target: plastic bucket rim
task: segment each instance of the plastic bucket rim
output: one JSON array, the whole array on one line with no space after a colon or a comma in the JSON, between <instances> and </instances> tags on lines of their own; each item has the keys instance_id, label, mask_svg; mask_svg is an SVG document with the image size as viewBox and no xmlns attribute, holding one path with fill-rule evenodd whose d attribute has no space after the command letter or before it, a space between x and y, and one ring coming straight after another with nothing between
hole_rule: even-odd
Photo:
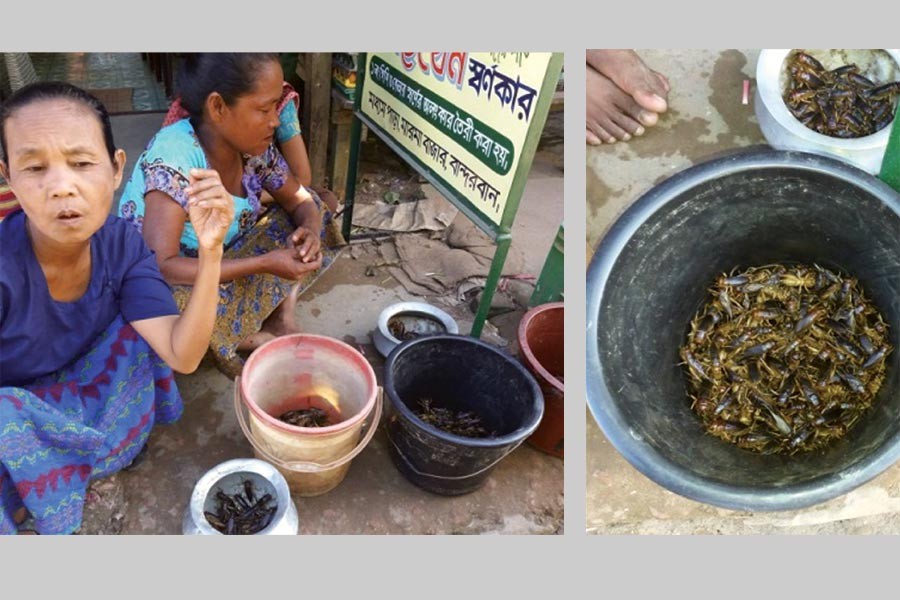
<instances>
[{"instance_id":1,"label":"plastic bucket rim","mask_svg":"<svg viewBox=\"0 0 900 600\"><path fill-rule=\"evenodd\" d=\"M539 305L532 308L524 314L517 328L517 337L520 350L525 356L529 366L531 366L547 381L559 392L564 393L564 384L558 380L556 376L552 375L534 355L529 344L527 342L527 329L529 324L540 314L554 310L564 310L564 302L554 302Z\"/></svg>"},{"instance_id":2,"label":"plastic bucket rim","mask_svg":"<svg viewBox=\"0 0 900 600\"><path fill-rule=\"evenodd\" d=\"M384 364L384 391L393 407L400 412L403 417L431 435L459 445L477 448L498 448L519 442L532 434L540 424L544 411L543 396L538 383L531 373L510 355L479 339L461 335L440 334L406 341L394 348ZM519 372L526 376L532 390L533 407L536 411L536 418L532 418L532 422L523 425L508 434L494 438L474 438L461 436L444 431L421 420L397 395L394 388L393 365L399 355L409 347L422 343L432 343L441 340L448 340L470 342L487 349L504 358Z\"/></svg>"},{"instance_id":3,"label":"plastic bucket rim","mask_svg":"<svg viewBox=\"0 0 900 600\"><path fill-rule=\"evenodd\" d=\"M657 484L690 499L729 509L755 511L772 511L804 508L833 499L851 491L879 475L900 459L900 430L871 452L862 467L855 463L825 476L779 488L738 486L702 477L671 460L635 436L613 400L603 375L598 346L598 319L607 282L612 269L631 238L659 209L700 183L731 176L745 171L769 168L782 168L823 173L851 184L867 192L900 217L900 194L859 168L834 158L806 152L775 150L766 145L727 153L684 169L649 189L623 211L606 231L596 248L587 272L586 304L586 351L587 403L594 420L615 449L635 468Z\"/></svg>"},{"instance_id":4,"label":"plastic bucket rim","mask_svg":"<svg viewBox=\"0 0 900 600\"><path fill-rule=\"evenodd\" d=\"M369 363L360 352L345 342L326 336L300 333L278 337L265 343L256 349L246 361L240 382L241 400L251 413L262 422L283 433L300 434L313 437L319 437L343 432L364 421L375 406L378 390L377 382L374 371ZM248 395L248 377L244 375L259 358L262 350L268 346L296 346L307 340L348 350L354 362L362 366L363 375L370 390L369 396L365 403L355 415L336 424L325 427L302 427L288 424L274 417L263 410Z\"/></svg>"}]
</instances>

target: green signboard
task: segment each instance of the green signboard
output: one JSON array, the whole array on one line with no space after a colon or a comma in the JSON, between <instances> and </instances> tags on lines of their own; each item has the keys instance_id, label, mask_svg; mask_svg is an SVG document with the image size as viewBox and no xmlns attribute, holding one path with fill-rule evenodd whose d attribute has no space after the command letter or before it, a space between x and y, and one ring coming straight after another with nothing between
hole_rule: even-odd
<instances>
[{"instance_id":1,"label":"green signboard","mask_svg":"<svg viewBox=\"0 0 900 600\"><path fill-rule=\"evenodd\" d=\"M496 242L497 247L471 335L480 335L509 248L511 228L562 68L563 55L556 53L534 53L400 52L360 55L347 191L345 197L344 236L349 240L361 124L366 125Z\"/></svg>"}]
</instances>

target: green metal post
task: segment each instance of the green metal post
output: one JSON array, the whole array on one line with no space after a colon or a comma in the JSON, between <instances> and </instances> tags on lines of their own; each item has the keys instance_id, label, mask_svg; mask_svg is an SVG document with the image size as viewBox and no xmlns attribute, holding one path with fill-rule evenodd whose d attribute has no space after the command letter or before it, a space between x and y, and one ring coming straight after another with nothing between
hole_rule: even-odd
<instances>
[{"instance_id":1,"label":"green metal post","mask_svg":"<svg viewBox=\"0 0 900 600\"><path fill-rule=\"evenodd\" d=\"M545 260L544 265L536 283L535 289L529 301L530 307L551 302L557 302L563 300L564 284L564 226L560 225L557 235Z\"/></svg>"},{"instance_id":2,"label":"green metal post","mask_svg":"<svg viewBox=\"0 0 900 600\"><path fill-rule=\"evenodd\" d=\"M353 122L351 126L351 134L349 160L344 200L344 208L342 228L342 234L346 242L350 241L355 192L356 183L362 123L358 117L354 116Z\"/></svg>"},{"instance_id":3,"label":"green metal post","mask_svg":"<svg viewBox=\"0 0 900 600\"><path fill-rule=\"evenodd\" d=\"M477 338L480 337L483 327L488 315L494 293L499 282L511 242L511 235L507 233L498 236L496 242L497 244L494 256L482 296L470 335Z\"/></svg>"},{"instance_id":4,"label":"green metal post","mask_svg":"<svg viewBox=\"0 0 900 600\"><path fill-rule=\"evenodd\" d=\"M900 118L900 104L898 104L897 112L893 121L892 128L883 159L879 178L900 193L900 124L898 124L898 118Z\"/></svg>"}]
</instances>

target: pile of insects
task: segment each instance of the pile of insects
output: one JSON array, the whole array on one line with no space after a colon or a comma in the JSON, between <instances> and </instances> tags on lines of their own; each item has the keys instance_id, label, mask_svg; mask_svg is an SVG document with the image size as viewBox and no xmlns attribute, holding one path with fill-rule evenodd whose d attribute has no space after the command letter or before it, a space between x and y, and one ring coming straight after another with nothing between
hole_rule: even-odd
<instances>
[{"instance_id":1,"label":"pile of insects","mask_svg":"<svg viewBox=\"0 0 900 600\"><path fill-rule=\"evenodd\" d=\"M306 409L291 410L284 413L279 416L279 420L288 424L300 427L326 427L331 425L330 419L325 411L318 408L311 407Z\"/></svg>"},{"instance_id":2,"label":"pile of insects","mask_svg":"<svg viewBox=\"0 0 900 600\"><path fill-rule=\"evenodd\" d=\"M270 523L277 510L277 506L273 501L272 495L268 494L258 497L252 482L245 479L242 483L244 491L243 495L239 492L233 495L229 495L220 490L216 493L217 506L215 512L205 512L204 514L208 522L219 532L228 535L243 535L254 534L266 528Z\"/></svg>"},{"instance_id":3,"label":"pile of insects","mask_svg":"<svg viewBox=\"0 0 900 600\"><path fill-rule=\"evenodd\" d=\"M434 334L443 333L447 330L440 321L424 315L404 315L400 314L393 317L388 320L387 326L391 335L402 342Z\"/></svg>"},{"instance_id":4,"label":"pile of insects","mask_svg":"<svg viewBox=\"0 0 900 600\"><path fill-rule=\"evenodd\" d=\"M900 93L900 82L892 82L878 85L863 75L855 64L844 65L828 71L817 59L806 53L797 51L789 57L787 66L790 80L784 95L784 100L792 115L808 128L825 135L841 138L856 138L873 134L888 125L894 117L894 100Z\"/></svg>"},{"instance_id":5,"label":"pile of insects","mask_svg":"<svg viewBox=\"0 0 900 600\"><path fill-rule=\"evenodd\" d=\"M402 321L398 319L391 319L388 323L389 332L397 339L401 341L406 341L418 338L421 335L414 331L408 331Z\"/></svg>"},{"instance_id":6,"label":"pile of insects","mask_svg":"<svg viewBox=\"0 0 900 600\"><path fill-rule=\"evenodd\" d=\"M418 409L414 411L421 420L446 432L463 437L480 438L497 437L494 433L490 432L483 426L481 418L472 411L455 411L439 406L435 406L433 400L429 398L421 398L418 403Z\"/></svg>"},{"instance_id":7,"label":"pile of insects","mask_svg":"<svg viewBox=\"0 0 900 600\"><path fill-rule=\"evenodd\" d=\"M860 288L856 280L819 266L777 264L750 268L742 272L720 276L710 290L710 298L691 322L687 341L679 352L687 371L692 409L699 415L708 433L743 448L766 454L802 452L819 449L843 436L871 406L885 377L886 358L892 350L889 341L889 327Z\"/></svg>"}]
</instances>

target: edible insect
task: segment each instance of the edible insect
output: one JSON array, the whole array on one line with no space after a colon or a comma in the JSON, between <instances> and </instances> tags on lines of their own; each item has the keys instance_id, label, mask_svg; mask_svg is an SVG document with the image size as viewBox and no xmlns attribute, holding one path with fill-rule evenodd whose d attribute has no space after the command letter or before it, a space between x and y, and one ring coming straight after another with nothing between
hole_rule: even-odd
<instances>
[{"instance_id":1,"label":"edible insect","mask_svg":"<svg viewBox=\"0 0 900 600\"><path fill-rule=\"evenodd\" d=\"M480 417L471 411L455 411L435 405L434 401L430 398L421 398L418 403L417 416L425 422L446 432L464 437L481 438L496 437L496 433L488 431L484 426Z\"/></svg>"},{"instance_id":2,"label":"edible insect","mask_svg":"<svg viewBox=\"0 0 900 600\"><path fill-rule=\"evenodd\" d=\"M843 65L828 71L818 60L803 51L795 51L788 57L787 66L790 80L783 98L792 115L808 128L828 136L840 138L855 138L870 135L887 126L892 120L895 113L896 100L900 93L900 82L876 84L861 74L856 64Z\"/></svg>"},{"instance_id":3,"label":"edible insect","mask_svg":"<svg viewBox=\"0 0 900 600\"><path fill-rule=\"evenodd\" d=\"M328 427L331 423L328 415L324 410L317 408L312 407L304 409L291 410L284 413L279 416L279 420L294 426L303 427Z\"/></svg>"},{"instance_id":4,"label":"edible insect","mask_svg":"<svg viewBox=\"0 0 900 600\"><path fill-rule=\"evenodd\" d=\"M840 438L869 410L884 380L888 356L892 351L889 328L854 278L820 266L772 264L720 275L709 290L708 301L693 318L680 355L684 366L692 408L710 434L754 452L791 454L820 449ZM801 61L801 68L808 68L808 61Z\"/></svg>"},{"instance_id":5,"label":"edible insect","mask_svg":"<svg viewBox=\"0 0 900 600\"><path fill-rule=\"evenodd\" d=\"M231 495L227 494L220 490L216 494L217 505L215 512L205 511L204 516L211 526L221 533L228 535L245 535L258 533L268 527L277 510L277 505L269 505L274 503L271 494L265 494L259 498L252 481L244 480L241 485L244 492Z\"/></svg>"}]
</instances>

